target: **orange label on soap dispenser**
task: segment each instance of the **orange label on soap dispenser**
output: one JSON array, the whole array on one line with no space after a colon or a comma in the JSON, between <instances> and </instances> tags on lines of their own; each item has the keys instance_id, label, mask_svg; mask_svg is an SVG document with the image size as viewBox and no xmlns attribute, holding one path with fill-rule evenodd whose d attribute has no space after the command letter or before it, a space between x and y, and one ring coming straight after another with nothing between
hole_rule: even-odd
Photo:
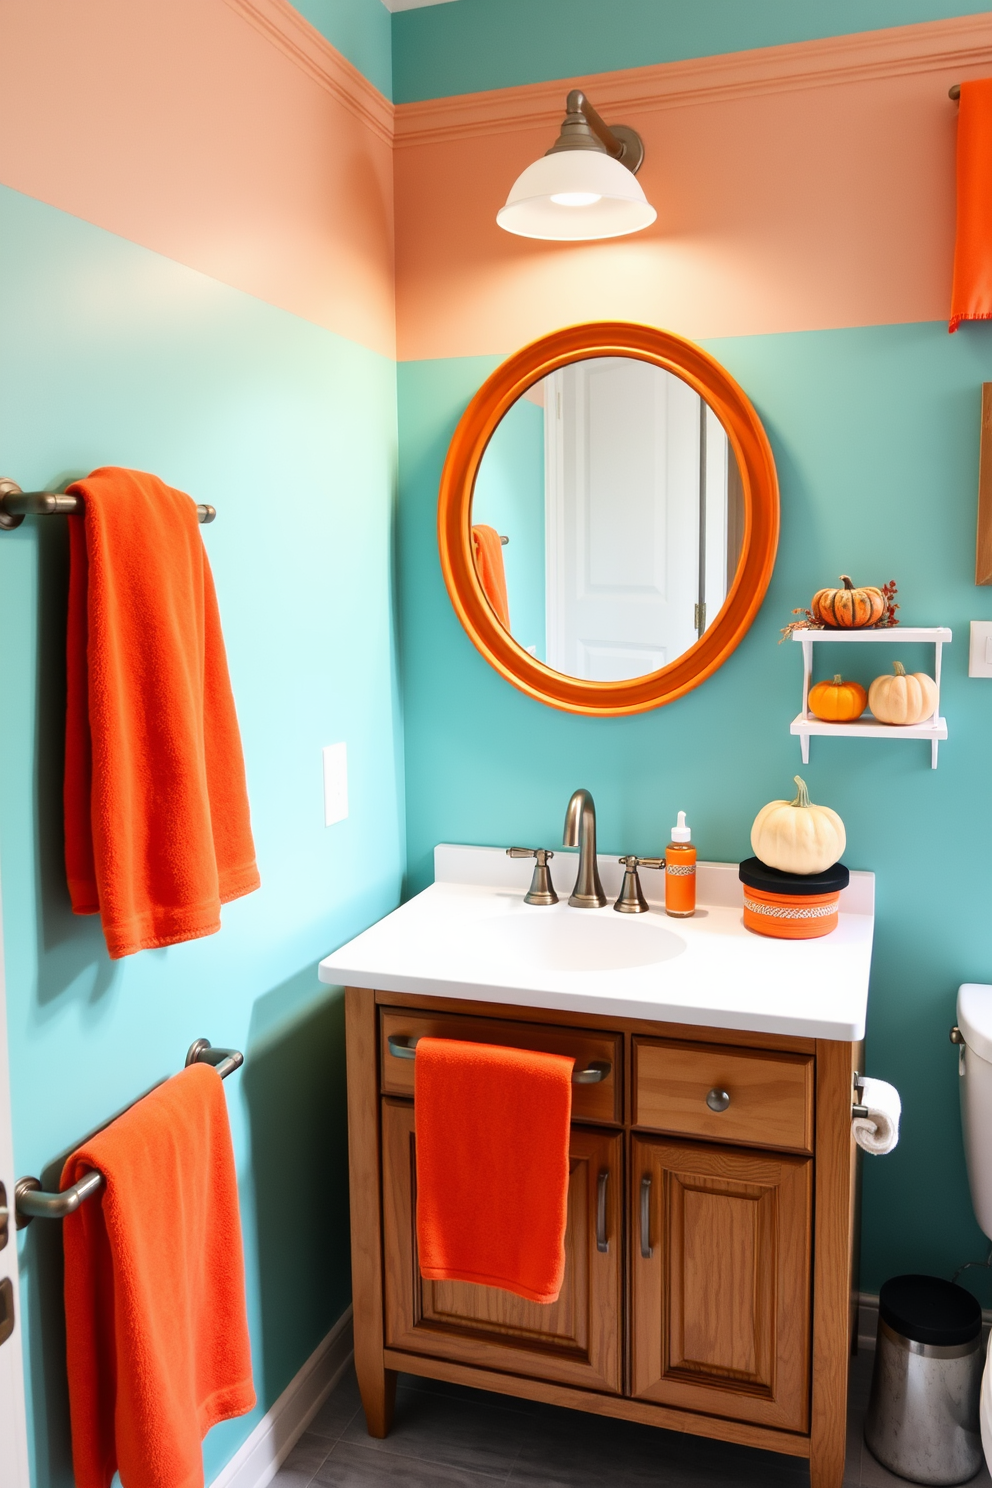
<instances>
[{"instance_id":1,"label":"orange label on soap dispenser","mask_svg":"<svg viewBox=\"0 0 992 1488\"><path fill-rule=\"evenodd\" d=\"M688 917L694 915L696 900L696 847L690 843L670 843L665 850L665 912L674 917Z\"/></svg>"}]
</instances>

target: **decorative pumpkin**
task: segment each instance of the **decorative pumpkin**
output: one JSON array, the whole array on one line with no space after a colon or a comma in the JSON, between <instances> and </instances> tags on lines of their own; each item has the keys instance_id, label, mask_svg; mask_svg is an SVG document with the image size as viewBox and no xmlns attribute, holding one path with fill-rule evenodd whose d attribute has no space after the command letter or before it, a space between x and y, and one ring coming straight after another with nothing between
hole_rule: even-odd
<instances>
[{"instance_id":1,"label":"decorative pumpkin","mask_svg":"<svg viewBox=\"0 0 992 1488\"><path fill-rule=\"evenodd\" d=\"M881 588L868 586L856 588L848 575L841 575L842 589L820 589L813 597L810 608L814 619L831 628L862 628L874 625L883 618L886 608L886 599Z\"/></svg>"},{"instance_id":2,"label":"decorative pumpkin","mask_svg":"<svg viewBox=\"0 0 992 1488\"><path fill-rule=\"evenodd\" d=\"M870 686L868 700L871 711L878 721L889 725L908 726L921 722L931 717L937 708L938 698L936 683L929 675L923 673L907 674L901 662L895 661L893 675L884 674L875 679Z\"/></svg>"},{"instance_id":3,"label":"decorative pumpkin","mask_svg":"<svg viewBox=\"0 0 992 1488\"><path fill-rule=\"evenodd\" d=\"M787 872L805 875L822 872L838 861L846 848L846 833L841 817L830 808L811 804L806 783L796 775L797 796L793 801L775 800L764 806L755 819L751 831L751 846L758 859L768 866Z\"/></svg>"},{"instance_id":4,"label":"decorative pumpkin","mask_svg":"<svg viewBox=\"0 0 992 1488\"><path fill-rule=\"evenodd\" d=\"M809 710L819 719L830 722L849 722L859 718L867 705L868 697L866 690L860 683L844 680L840 674L836 674L832 681L822 681L811 688L808 697Z\"/></svg>"}]
</instances>

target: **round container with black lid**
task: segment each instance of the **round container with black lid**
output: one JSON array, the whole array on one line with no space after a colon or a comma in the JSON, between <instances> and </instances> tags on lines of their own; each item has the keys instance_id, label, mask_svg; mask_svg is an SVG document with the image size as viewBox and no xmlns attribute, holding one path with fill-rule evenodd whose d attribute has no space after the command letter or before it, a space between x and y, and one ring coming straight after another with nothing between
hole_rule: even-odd
<instances>
[{"instance_id":1,"label":"round container with black lid","mask_svg":"<svg viewBox=\"0 0 992 1488\"><path fill-rule=\"evenodd\" d=\"M836 863L822 872L806 875L785 872L767 865L755 856L739 864L739 877L745 887L743 923L745 927L757 933L777 938L804 939L826 935L836 928L838 921L840 892L849 884L849 870L841 863Z\"/></svg>"},{"instance_id":2,"label":"round container with black lid","mask_svg":"<svg viewBox=\"0 0 992 1488\"><path fill-rule=\"evenodd\" d=\"M920 1484L948 1485L969 1482L984 1461L980 1433L979 1406L983 1361L981 1309L976 1299L965 1289L939 1277L909 1274L888 1279L880 1289L878 1333L870 1400L865 1422L865 1441L874 1456L893 1472Z\"/></svg>"},{"instance_id":3,"label":"round container with black lid","mask_svg":"<svg viewBox=\"0 0 992 1488\"><path fill-rule=\"evenodd\" d=\"M973 1295L964 1288L941 1278L924 1275L909 1274L888 1279L881 1287L879 1297L879 1315L888 1326L903 1337L918 1343L942 1347L967 1343L980 1336L982 1324L981 1307Z\"/></svg>"}]
</instances>

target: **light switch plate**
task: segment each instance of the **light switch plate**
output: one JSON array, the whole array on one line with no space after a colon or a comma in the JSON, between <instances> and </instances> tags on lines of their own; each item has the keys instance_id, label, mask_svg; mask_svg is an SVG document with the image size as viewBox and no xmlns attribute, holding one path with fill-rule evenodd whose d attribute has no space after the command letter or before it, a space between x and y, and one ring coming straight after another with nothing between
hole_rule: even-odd
<instances>
[{"instance_id":1,"label":"light switch plate","mask_svg":"<svg viewBox=\"0 0 992 1488\"><path fill-rule=\"evenodd\" d=\"M992 678L992 621L971 621L970 629L969 677L977 677Z\"/></svg>"},{"instance_id":2,"label":"light switch plate","mask_svg":"<svg viewBox=\"0 0 992 1488\"><path fill-rule=\"evenodd\" d=\"M349 813L348 802L347 751L346 743L343 742L323 747L324 814L326 827L346 819Z\"/></svg>"}]
</instances>

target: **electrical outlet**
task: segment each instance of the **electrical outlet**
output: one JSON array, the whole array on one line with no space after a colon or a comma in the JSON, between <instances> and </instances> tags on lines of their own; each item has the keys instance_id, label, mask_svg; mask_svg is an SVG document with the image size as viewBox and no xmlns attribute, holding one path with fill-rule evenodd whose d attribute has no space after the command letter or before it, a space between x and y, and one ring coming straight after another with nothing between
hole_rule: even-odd
<instances>
[{"instance_id":1,"label":"electrical outlet","mask_svg":"<svg viewBox=\"0 0 992 1488\"><path fill-rule=\"evenodd\" d=\"M971 621L970 629L969 676L979 678L992 678L992 621Z\"/></svg>"},{"instance_id":2,"label":"electrical outlet","mask_svg":"<svg viewBox=\"0 0 992 1488\"><path fill-rule=\"evenodd\" d=\"M325 827L347 819L349 812L348 803L347 744L342 742L322 748L323 762L324 804Z\"/></svg>"}]
</instances>

